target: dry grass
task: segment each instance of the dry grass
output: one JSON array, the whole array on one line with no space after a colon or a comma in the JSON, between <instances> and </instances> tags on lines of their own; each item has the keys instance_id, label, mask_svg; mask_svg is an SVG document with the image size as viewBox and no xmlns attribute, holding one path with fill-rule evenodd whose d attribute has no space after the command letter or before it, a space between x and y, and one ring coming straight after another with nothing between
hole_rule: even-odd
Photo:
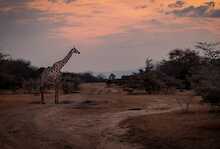
<instances>
[{"instance_id":1,"label":"dry grass","mask_svg":"<svg viewBox=\"0 0 220 149\"><path fill-rule=\"evenodd\" d=\"M200 113L195 113L182 114L178 113L172 113L153 115L143 116L127 119L120 123L120 127L128 129L126 133L120 136L121 141L128 141L134 143L142 144L143 148L150 149L160 148L161 149L220 149L220 117L206 112Z\"/></svg>"},{"instance_id":2,"label":"dry grass","mask_svg":"<svg viewBox=\"0 0 220 149\"><path fill-rule=\"evenodd\" d=\"M61 104L57 105L54 104L54 94L47 94L46 99L47 104L43 105L39 104L40 97L27 94L11 95L0 95L0 149L7 149L61 149L65 148L74 149L116 149L120 148L124 149L145 148L151 149L159 148L163 149L182 148L186 149L209 148L217 149L219 146L220 123L218 114L208 113L206 107L199 104L200 97L193 97L190 106L190 112L186 113L179 112L162 113L178 109L179 105L176 101L177 98L189 98L189 93L168 95L128 95L117 87L108 88L102 83L96 84L82 84L80 93L67 95L61 95L60 100Z\"/></svg>"}]
</instances>

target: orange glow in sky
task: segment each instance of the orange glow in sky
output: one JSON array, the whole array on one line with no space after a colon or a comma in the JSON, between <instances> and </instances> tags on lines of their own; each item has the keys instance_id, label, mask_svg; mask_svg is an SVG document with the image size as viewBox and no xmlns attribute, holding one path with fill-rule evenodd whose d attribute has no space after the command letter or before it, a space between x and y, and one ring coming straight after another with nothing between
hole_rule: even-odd
<instances>
[{"instance_id":1,"label":"orange glow in sky","mask_svg":"<svg viewBox=\"0 0 220 149\"><path fill-rule=\"evenodd\" d=\"M32 61L34 65L43 66L49 65L54 61L63 56L74 43L79 47L83 53L80 58L76 57L75 63L71 63L65 67L66 70L79 71L93 70L96 71L127 70L143 65L146 57L149 56L155 59L161 58L174 48L185 48L192 47L195 42L202 41L218 41L220 38L220 0L141 0L48 0L30 0L14 1L2 0L0 4L0 12L1 24L0 31L4 35L0 37L2 49L15 49L10 52L14 57L22 58L26 58Z\"/></svg>"},{"instance_id":2,"label":"orange glow in sky","mask_svg":"<svg viewBox=\"0 0 220 149\"><path fill-rule=\"evenodd\" d=\"M179 18L179 21L174 15L168 15L165 13L171 10L168 5L177 2L174 0L168 0L164 1L158 0L140 0L136 1L132 0L124 0L120 1L116 0L78 0L67 3L64 3L63 0L58 0L55 2L44 0L34 0L26 5L32 9L35 9L48 12L50 14L56 14L59 16L46 16L46 18L38 18L43 20L45 19L49 20L53 22L59 21L59 19L63 19L65 21L66 25L51 30L52 33L59 35L65 38L70 39L77 38L77 40L89 40L99 37L110 35L116 33L124 32L130 27L137 28L141 27L144 31L148 32L157 31L170 31L168 24L177 23L179 24L190 23L192 24L192 28L202 27L197 24L195 19L191 19L191 22L189 18ZM201 5L209 1L203 0L184 0L185 4L183 7L193 6L196 7ZM218 29L218 25L214 23L205 27L207 29L213 30ZM160 27L152 25L152 21L158 20L165 25ZM220 3L218 2L214 8L220 8ZM219 24L219 21L215 22Z\"/></svg>"}]
</instances>

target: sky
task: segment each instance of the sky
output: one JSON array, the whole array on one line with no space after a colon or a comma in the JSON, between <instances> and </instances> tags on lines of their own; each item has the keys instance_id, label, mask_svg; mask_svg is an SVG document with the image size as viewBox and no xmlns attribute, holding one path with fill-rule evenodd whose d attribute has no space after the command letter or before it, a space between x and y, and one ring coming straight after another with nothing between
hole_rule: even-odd
<instances>
[{"instance_id":1,"label":"sky","mask_svg":"<svg viewBox=\"0 0 220 149\"><path fill-rule=\"evenodd\" d=\"M143 66L146 58L150 57L155 60L159 60L166 57L169 51L176 48L193 48L196 42L202 41L215 42L220 41L220 0L212 1L208 0L129 0L35 0L0 0L0 48L5 53L9 54L14 58L30 60L33 65L40 67L46 67L63 58L72 47L74 46L80 50L81 55L73 56L63 70L71 72L83 72L87 71L98 72L108 72L118 70L131 70Z\"/></svg>"}]
</instances>

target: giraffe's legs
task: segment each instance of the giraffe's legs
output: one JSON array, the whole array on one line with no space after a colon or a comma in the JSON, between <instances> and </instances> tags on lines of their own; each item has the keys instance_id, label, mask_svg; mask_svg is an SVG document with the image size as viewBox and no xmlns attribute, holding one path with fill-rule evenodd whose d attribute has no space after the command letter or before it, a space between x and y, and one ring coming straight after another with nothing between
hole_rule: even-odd
<instances>
[{"instance_id":1,"label":"giraffe's legs","mask_svg":"<svg viewBox=\"0 0 220 149\"><path fill-rule=\"evenodd\" d=\"M44 97L44 88L42 87L40 87L41 99L41 104L45 104Z\"/></svg>"},{"instance_id":2,"label":"giraffe's legs","mask_svg":"<svg viewBox=\"0 0 220 149\"><path fill-rule=\"evenodd\" d=\"M55 87L55 104L59 104L59 84L60 83L56 82Z\"/></svg>"}]
</instances>

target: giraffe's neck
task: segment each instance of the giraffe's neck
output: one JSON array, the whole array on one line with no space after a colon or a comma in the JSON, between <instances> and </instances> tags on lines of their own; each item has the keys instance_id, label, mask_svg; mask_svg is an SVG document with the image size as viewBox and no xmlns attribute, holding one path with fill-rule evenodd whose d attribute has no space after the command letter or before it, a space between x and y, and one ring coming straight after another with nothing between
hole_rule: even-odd
<instances>
[{"instance_id":1,"label":"giraffe's neck","mask_svg":"<svg viewBox=\"0 0 220 149\"><path fill-rule=\"evenodd\" d=\"M60 71L69 60L71 57L73 53L72 52L71 50L63 59L55 63L52 67L52 68L57 70Z\"/></svg>"},{"instance_id":2,"label":"giraffe's neck","mask_svg":"<svg viewBox=\"0 0 220 149\"><path fill-rule=\"evenodd\" d=\"M72 55L73 54L72 51L70 51L63 60L61 60L63 64L63 66L68 62Z\"/></svg>"}]
</instances>

